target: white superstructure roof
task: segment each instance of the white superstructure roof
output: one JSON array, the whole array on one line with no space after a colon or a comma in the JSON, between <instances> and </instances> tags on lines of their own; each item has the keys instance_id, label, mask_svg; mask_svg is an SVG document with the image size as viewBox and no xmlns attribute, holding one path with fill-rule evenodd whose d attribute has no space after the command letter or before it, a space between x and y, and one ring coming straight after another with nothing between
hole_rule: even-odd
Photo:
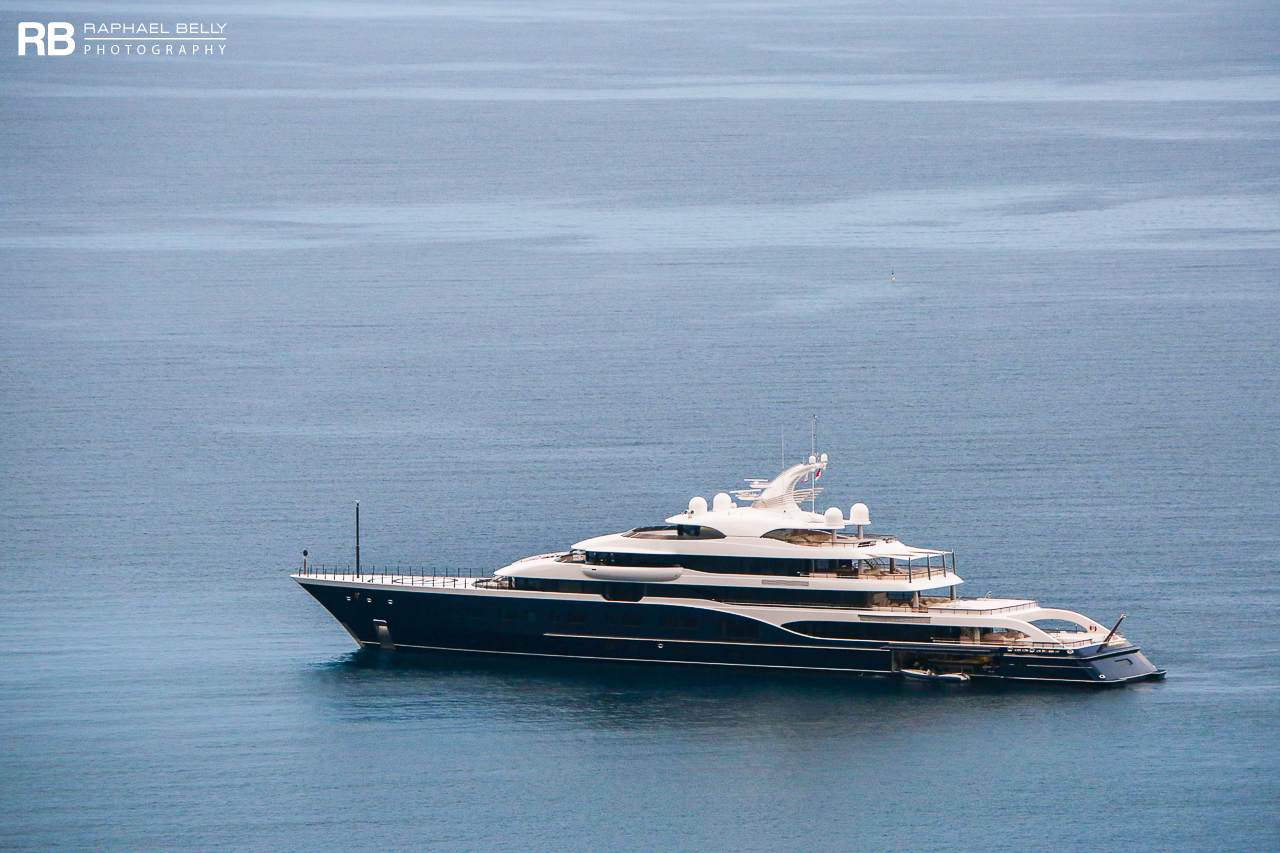
<instances>
[{"instance_id":1,"label":"white superstructure roof","mask_svg":"<svg viewBox=\"0 0 1280 853\"><path fill-rule=\"evenodd\" d=\"M826 516L802 509L797 502L814 497L821 490L816 488L797 490L799 481L811 474L818 476L827 463L811 458L811 462L792 466L762 488L743 490L734 493L741 499L753 501L750 505L740 506L732 502L727 493L718 496L709 510L702 499L696 498L690 501L690 510L667 519L671 524L708 526L728 536L760 537L771 531L784 528L822 530L843 529L846 525L842 515L838 524L830 524Z\"/></svg>"},{"instance_id":2,"label":"white superstructure roof","mask_svg":"<svg viewBox=\"0 0 1280 853\"><path fill-rule=\"evenodd\" d=\"M716 495L710 508L704 498L694 497L686 511L665 520L678 528L706 528L719 534L667 538L649 527L626 533L598 536L574 544L574 550L621 552L636 554L669 554L690 553L781 558L860 560L915 560L951 553L905 545L892 537L837 536L837 532L854 523L834 507L821 514L803 509L798 501L810 499L822 490L813 487L798 489L798 483L812 475L815 481L826 465L826 456L810 458L809 462L793 466L771 481L747 480L754 487L733 492L745 505L736 504L727 492ZM859 503L852 508L849 516L862 524L868 523L867 508ZM782 535L767 536L776 531L784 531Z\"/></svg>"}]
</instances>

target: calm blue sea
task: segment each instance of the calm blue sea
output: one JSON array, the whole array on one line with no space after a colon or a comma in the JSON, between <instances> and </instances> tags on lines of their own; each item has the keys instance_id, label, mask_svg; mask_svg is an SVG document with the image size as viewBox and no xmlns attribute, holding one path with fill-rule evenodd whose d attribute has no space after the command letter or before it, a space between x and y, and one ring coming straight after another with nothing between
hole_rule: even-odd
<instances>
[{"instance_id":1,"label":"calm blue sea","mask_svg":"<svg viewBox=\"0 0 1280 853\"><path fill-rule=\"evenodd\" d=\"M1270 2L673 2L554 0L455 3L32 3L0 8L0 348L0 848L24 851L794 851L1259 851L1280 849L1280 583L1280 7ZM353 562L353 507L361 500L364 564L486 568L662 518L808 454L813 432L832 460L819 508L867 502L875 531L956 552L967 595L1029 596L1123 626L1169 679L1122 690L949 689L885 681L365 654L289 576L307 548L314 563ZM137 53L115 24L226 25L218 53ZM73 22L73 56L16 55L19 22Z\"/></svg>"}]
</instances>

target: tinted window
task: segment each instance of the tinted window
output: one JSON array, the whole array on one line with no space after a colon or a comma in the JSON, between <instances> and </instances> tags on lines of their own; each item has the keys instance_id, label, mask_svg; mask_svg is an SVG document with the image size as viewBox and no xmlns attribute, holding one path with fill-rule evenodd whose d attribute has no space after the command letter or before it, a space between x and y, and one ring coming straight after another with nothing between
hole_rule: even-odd
<instances>
[{"instance_id":1,"label":"tinted window","mask_svg":"<svg viewBox=\"0 0 1280 853\"><path fill-rule=\"evenodd\" d=\"M760 638L760 623L743 619L722 619L721 630L722 636L728 639L745 640L756 640Z\"/></svg>"},{"instance_id":2,"label":"tinted window","mask_svg":"<svg viewBox=\"0 0 1280 853\"><path fill-rule=\"evenodd\" d=\"M636 583L618 583L608 582L599 585L599 593L607 600L614 601L635 602L639 601L644 597L645 585Z\"/></svg>"},{"instance_id":3,"label":"tinted window","mask_svg":"<svg viewBox=\"0 0 1280 853\"><path fill-rule=\"evenodd\" d=\"M784 624L784 628L813 637L836 639L877 640L908 642L928 642L958 638L960 631L958 627L903 624L802 621Z\"/></svg>"}]
</instances>

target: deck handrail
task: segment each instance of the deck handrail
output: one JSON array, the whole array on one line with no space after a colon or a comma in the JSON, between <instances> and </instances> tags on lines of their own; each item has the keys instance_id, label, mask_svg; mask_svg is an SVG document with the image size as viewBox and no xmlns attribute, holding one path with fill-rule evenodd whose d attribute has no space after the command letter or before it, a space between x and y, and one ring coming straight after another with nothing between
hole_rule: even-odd
<instances>
[{"instance_id":1,"label":"deck handrail","mask_svg":"<svg viewBox=\"0 0 1280 853\"><path fill-rule=\"evenodd\" d=\"M967 615L986 615L1036 609L1040 608L1037 602L1033 600L1028 603L1020 603L993 608L969 608L944 606L938 608L940 612ZM983 599L968 599L974 601L979 601Z\"/></svg>"},{"instance_id":2,"label":"deck handrail","mask_svg":"<svg viewBox=\"0 0 1280 853\"><path fill-rule=\"evenodd\" d=\"M336 580L359 578L376 576L414 579L447 578L482 578L492 576L491 570L468 567L455 567L433 568L421 566L369 567L362 566L360 573L356 572L353 565L312 565L294 572L296 576L310 578Z\"/></svg>"}]
</instances>

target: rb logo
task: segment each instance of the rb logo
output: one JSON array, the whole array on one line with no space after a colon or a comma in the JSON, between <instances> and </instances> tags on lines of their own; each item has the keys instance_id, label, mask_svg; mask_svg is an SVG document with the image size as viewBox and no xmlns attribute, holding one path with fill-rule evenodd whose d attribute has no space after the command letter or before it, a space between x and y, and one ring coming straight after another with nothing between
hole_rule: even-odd
<instances>
[{"instance_id":1,"label":"rb logo","mask_svg":"<svg viewBox=\"0 0 1280 853\"><path fill-rule=\"evenodd\" d=\"M72 54L75 49L75 42L73 38L74 28L72 24L64 22L49 22L47 32L47 56L62 56ZM43 24L36 22L20 22L18 26L18 56L25 56L27 45L34 45L36 54L42 56L46 55L46 29Z\"/></svg>"}]
</instances>

